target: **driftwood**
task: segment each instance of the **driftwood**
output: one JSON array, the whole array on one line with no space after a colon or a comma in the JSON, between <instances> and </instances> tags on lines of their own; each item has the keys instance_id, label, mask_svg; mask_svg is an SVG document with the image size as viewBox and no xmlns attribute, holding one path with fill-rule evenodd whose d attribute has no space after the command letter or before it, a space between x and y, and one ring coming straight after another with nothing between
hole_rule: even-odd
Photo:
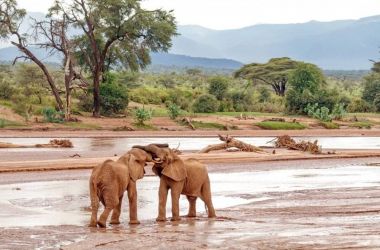
<instances>
[{"instance_id":1,"label":"driftwood","mask_svg":"<svg viewBox=\"0 0 380 250\"><path fill-rule=\"evenodd\" d=\"M229 148L236 148L240 150L240 151L251 152L263 152L263 150L257 147L250 144L245 143L232 137L227 135L227 136L218 135L220 140L224 142L219 144L210 145L198 152L201 153L208 153L211 151L221 150L225 149L226 150Z\"/></svg>"},{"instance_id":2,"label":"driftwood","mask_svg":"<svg viewBox=\"0 0 380 250\"><path fill-rule=\"evenodd\" d=\"M297 150L307 152L309 152L313 154L318 154L322 153L322 149L318 144L318 140L313 141L315 142L306 141L302 141L298 143L288 135L284 135L284 136L278 136L275 142L275 146L278 148L285 148L293 150Z\"/></svg>"},{"instance_id":3,"label":"driftwood","mask_svg":"<svg viewBox=\"0 0 380 250\"><path fill-rule=\"evenodd\" d=\"M14 144L10 143L0 142L0 148L72 148L73 146L72 142L69 140L61 140L56 139L52 140L47 144L26 145L22 145Z\"/></svg>"},{"instance_id":4,"label":"driftwood","mask_svg":"<svg viewBox=\"0 0 380 250\"><path fill-rule=\"evenodd\" d=\"M184 123L192 129L192 130L196 130L195 126L193 125L190 118L183 118L182 121Z\"/></svg>"},{"instance_id":5,"label":"driftwood","mask_svg":"<svg viewBox=\"0 0 380 250\"><path fill-rule=\"evenodd\" d=\"M36 144L35 147L40 148L72 148L73 146L72 142L69 140L63 140L53 139L55 140L51 140L48 144Z\"/></svg>"}]
</instances>

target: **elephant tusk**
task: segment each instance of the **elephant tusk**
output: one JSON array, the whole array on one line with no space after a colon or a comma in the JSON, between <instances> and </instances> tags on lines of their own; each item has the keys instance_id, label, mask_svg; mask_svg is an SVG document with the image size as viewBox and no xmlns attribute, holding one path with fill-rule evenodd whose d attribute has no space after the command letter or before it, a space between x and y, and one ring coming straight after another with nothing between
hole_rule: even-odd
<instances>
[{"instance_id":1,"label":"elephant tusk","mask_svg":"<svg viewBox=\"0 0 380 250\"><path fill-rule=\"evenodd\" d=\"M160 164L164 162L159 158L155 158L151 161L154 162L156 164Z\"/></svg>"}]
</instances>

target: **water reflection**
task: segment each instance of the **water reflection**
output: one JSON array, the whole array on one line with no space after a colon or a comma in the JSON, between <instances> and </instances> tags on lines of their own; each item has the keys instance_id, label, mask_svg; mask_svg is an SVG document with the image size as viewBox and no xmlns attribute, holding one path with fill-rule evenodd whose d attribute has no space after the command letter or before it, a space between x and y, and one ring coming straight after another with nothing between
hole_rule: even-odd
<instances>
[{"instance_id":1,"label":"water reflection","mask_svg":"<svg viewBox=\"0 0 380 250\"><path fill-rule=\"evenodd\" d=\"M218 173L210 175L212 186L214 207L218 209L271 199L270 192L285 192L310 189L360 187L368 187L377 186L380 178L380 168L364 166L350 166L344 167L321 169L291 169L241 173ZM54 225L78 225L82 226L87 224L90 216L88 190L88 180L74 180L70 181L56 181L0 185L0 227L20 227ZM140 220L153 220L157 216L159 179L155 177L146 177L138 183L138 211ZM180 201L181 216L187 214L188 202L183 195ZM128 221L128 203L125 195L122 217L123 222ZM204 204L198 199L197 206L197 212L205 212ZM171 216L171 202L169 194L167 205L167 215Z\"/></svg>"},{"instance_id":2,"label":"water reflection","mask_svg":"<svg viewBox=\"0 0 380 250\"><path fill-rule=\"evenodd\" d=\"M211 144L219 143L220 141L216 138L184 138L179 137L175 138L68 138L74 143L74 148L70 149L57 149L35 148L7 149L1 149L1 151L15 152L32 151L111 151L117 153L124 152L129 149L134 145L142 145L152 143L168 143L173 148L179 147L179 149L193 151L198 150ZM319 144L324 148L333 149L380 149L380 137L297 137L296 140L309 140L311 141L318 140ZM0 138L0 142L7 142L16 144L29 145L48 143L50 139L48 138ZM243 137L239 140L259 146L269 146L273 144L267 142L273 141L274 137Z\"/></svg>"}]
</instances>

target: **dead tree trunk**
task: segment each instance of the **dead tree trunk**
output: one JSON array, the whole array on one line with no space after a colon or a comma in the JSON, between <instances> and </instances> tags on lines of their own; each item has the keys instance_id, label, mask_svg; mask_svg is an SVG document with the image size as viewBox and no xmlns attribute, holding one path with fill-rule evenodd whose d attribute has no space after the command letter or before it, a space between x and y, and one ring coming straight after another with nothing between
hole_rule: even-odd
<instances>
[{"instance_id":1,"label":"dead tree trunk","mask_svg":"<svg viewBox=\"0 0 380 250\"><path fill-rule=\"evenodd\" d=\"M231 148L237 148L245 152L263 152L263 150L257 147L250 144L245 143L232 137L227 135L227 136L218 135L220 140L224 142L219 144L210 145L198 152L201 153L210 153L208 152L213 151Z\"/></svg>"}]
</instances>

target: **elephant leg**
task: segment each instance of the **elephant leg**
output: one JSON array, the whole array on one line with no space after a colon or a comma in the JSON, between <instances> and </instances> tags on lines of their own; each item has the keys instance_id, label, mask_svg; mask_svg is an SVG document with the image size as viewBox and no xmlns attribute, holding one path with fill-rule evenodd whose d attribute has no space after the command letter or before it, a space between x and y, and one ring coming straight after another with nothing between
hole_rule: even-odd
<instances>
[{"instance_id":1,"label":"elephant leg","mask_svg":"<svg viewBox=\"0 0 380 250\"><path fill-rule=\"evenodd\" d=\"M213 218L216 217L215 210L213 206L211 194L211 189L209 180L207 180L207 181L202 187L201 191L202 199L205 203L208 211L208 216L209 218Z\"/></svg>"},{"instance_id":2,"label":"elephant leg","mask_svg":"<svg viewBox=\"0 0 380 250\"><path fill-rule=\"evenodd\" d=\"M190 217L196 217L196 203L197 197L193 196L187 196L187 198L189 202L189 211L187 216Z\"/></svg>"},{"instance_id":3,"label":"elephant leg","mask_svg":"<svg viewBox=\"0 0 380 250\"><path fill-rule=\"evenodd\" d=\"M104 194L105 208L98 221L98 225L101 227L106 227L106 223L109 216L109 215L113 209L119 205L119 198L118 196L113 194L110 192L105 192Z\"/></svg>"},{"instance_id":4,"label":"elephant leg","mask_svg":"<svg viewBox=\"0 0 380 250\"><path fill-rule=\"evenodd\" d=\"M99 198L97 194L97 191L96 186L91 179L90 184L90 190L91 208L92 212L89 227L96 227L97 225L97 215L99 207Z\"/></svg>"},{"instance_id":5,"label":"elephant leg","mask_svg":"<svg viewBox=\"0 0 380 250\"><path fill-rule=\"evenodd\" d=\"M123 197L123 195L119 198L119 202L117 206L113 209L112 213L111 220L110 224L120 224L120 219L121 209Z\"/></svg>"},{"instance_id":6,"label":"elephant leg","mask_svg":"<svg viewBox=\"0 0 380 250\"><path fill-rule=\"evenodd\" d=\"M137 195L136 182L130 180L130 182L127 189L128 189L129 208L130 221L129 224L140 224L139 220L138 222L137 209Z\"/></svg>"},{"instance_id":7,"label":"elephant leg","mask_svg":"<svg viewBox=\"0 0 380 250\"><path fill-rule=\"evenodd\" d=\"M173 185L172 184L171 190L172 208L172 216L171 221L178 221L180 220L179 211L179 201L180 195L182 191L184 182L178 182Z\"/></svg>"},{"instance_id":8,"label":"elephant leg","mask_svg":"<svg viewBox=\"0 0 380 250\"><path fill-rule=\"evenodd\" d=\"M156 217L156 221L166 221L166 205L168 192L168 188L167 183L162 179L164 178L160 178L159 195L159 213L157 219Z\"/></svg>"}]
</instances>

